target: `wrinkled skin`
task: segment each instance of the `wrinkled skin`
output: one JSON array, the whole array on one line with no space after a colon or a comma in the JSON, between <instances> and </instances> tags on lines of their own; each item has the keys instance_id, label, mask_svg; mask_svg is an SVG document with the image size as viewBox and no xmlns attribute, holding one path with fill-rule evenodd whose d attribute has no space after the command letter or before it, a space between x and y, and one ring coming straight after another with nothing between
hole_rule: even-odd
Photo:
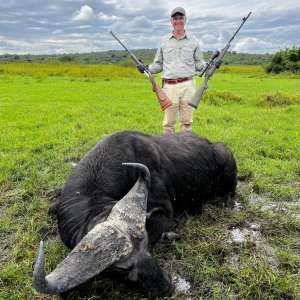
<instances>
[{"instance_id":1,"label":"wrinkled skin","mask_svg":"<svg viewBox=\"0 0 300 300\"><path fill-rule=\"evenodd\" d=\"M123 276L123 280L129 282L150 298L171 295L174 289L174 286L169 275L162 269L158 265L149 253L148 244L148 236L146 231L147 201L150 183L150 173L147 167L140 163L123 163L123 165L139 171L139 178L127 194L115 204L105 220L94 225L60 264L51 273L46 276L45 271L45 259L43 241L40 242L38 257L35 266L32 279L33 285L37 291L49 294L60 294L64 296L66 292L93 277L108 268L116 274Z\"/></svg>"},{"instance_id":2,"label":"wrinkled skin","mask_svg":"<svg viewBox=\"0 0 300 300\"><path fill-rule=\"evenodd\" d=\"M151 184L149 190L147 206L148 217L146 223L147 240L133 260L127 260L122 266L122 261L111 268L113 272L120 271L127 279L134 283L147 296L152 297L170 295L174 288L167 273L160 268L147 251L158 243L164 233L169 231L174 221L174 216L186 212L193 214L201 213L203 203L216 198L221 205L231 202L235 194L237 171L235 160L227 146L222 143L213 143L193 133L175 133L152 136L132 131L126 131L113 134L103 139L90 150L81 160L74 169L64 186L59 200L49 211L57 217L60 235L63 241L72 250L95 225L105 221L116 203L129 191L136 181L139 173L135 169L122 167L122 162L137 162L147 166L151 174Z\"/></svg>"},{"instance_id":3,"label":"wrinkled skin","mask_svg":"<svg viewBox=\"0 0 300 300\"><path fill-rule=\"evenodd\" d=\"M150 214L147 224L147 230L150 245L155 245L163 233L168 231L174 220L174 214L179 214L185 211L194 214L200 213L204 203L215 198L225 202L235 194L237 170L235 161L228 147L221 143L213 143L193 133L176 133L151 136L137 132L126 131L113 134L102 140L87 153L74 169L64 186L60 199L51 211L57 215L60 234L63 241L69 248L73 248L94 225L106 219L114 204L126 194L134 184L138 176L138 171L122 167L122 163L127 161L138 162L147 166L151 174L151 182L148 199L147 210Z\"/></svg>"}]
</instances>

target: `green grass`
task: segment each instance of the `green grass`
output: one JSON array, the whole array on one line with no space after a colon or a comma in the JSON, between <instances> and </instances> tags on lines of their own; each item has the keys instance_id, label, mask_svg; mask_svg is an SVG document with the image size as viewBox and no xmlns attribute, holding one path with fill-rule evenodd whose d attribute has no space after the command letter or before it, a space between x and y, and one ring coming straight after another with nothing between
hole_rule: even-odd
<instances>
[{"instance_id":1,"label":"green grass","mask_svg":"<svg viewBox=\"0 0 300 300\"><path fill-rule=\"evenodd\" d=\"M299 181L300 174L299 153L299 120L300 78L288 74L277 76L264 74L258 67L224 67L209 82L210 87L194 114L194 132L213 141L219 140L228 144L236 157L241 181L238 186L237 200L243 208L232 210L208 206L199 218L184 217L177 226L187 229L183 240L162 250L157 250L154 255L172 273L179 274L190 282L192 288L186 293L177 292L172 298L178 300L190 295L191 299L300 299L300 270ZM0 299L59 299L55 296L46 296L38 293L31 287L31 277L40 238L46 240L46 268L49 273L68 252L57 236L56 223L46 214L51 201L45 196L47 191L64 183L73 168L70 162L80 159L98 140L114 132L127 129L156 134L162 131L163 114L148 81L134 69L111 66L99 66L18 64L0 66L0 135ZM106 299L94 297L96 292L105 294L108 299L121 299L120 293L129 295L127 299L142 299L128 290L124 291L100 276L88 287L89 293L83 288L72 295L74 299ZM233 229L250 230L248 240L242 243L232 242L230 237ZM251 223L260 225L255 231L258 236L255 240L251 237ZM197 79L199 85L202 79Z\"/></svg>"}]
</instances>

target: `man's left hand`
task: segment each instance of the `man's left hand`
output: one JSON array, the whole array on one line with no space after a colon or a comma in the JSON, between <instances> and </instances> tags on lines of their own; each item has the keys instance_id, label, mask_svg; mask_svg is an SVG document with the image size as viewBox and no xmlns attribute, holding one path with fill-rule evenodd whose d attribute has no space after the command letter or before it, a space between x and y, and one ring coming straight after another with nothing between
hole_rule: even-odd
<instances>
[{"instance_id":1,"label":"man's left hand","mask_svg":"<svg viewBox=\"0 0 300 300\"><path fill-rule=\"evenodd\" d=\"M222 62L223 61L215 61L214 63L217 69L221 66Z\"/></svg>"},{"instance_id":2,"label":"man's left hand","mask_svg":"<svg viewBox=\"0 0 300 300\"><path fill-rule=\"evenodd\" d=\"M142 64L138 65L137 67L140 72L140 73L144 73L144 72L146 68L147 67Z\"/></svg>"}]
</instances>

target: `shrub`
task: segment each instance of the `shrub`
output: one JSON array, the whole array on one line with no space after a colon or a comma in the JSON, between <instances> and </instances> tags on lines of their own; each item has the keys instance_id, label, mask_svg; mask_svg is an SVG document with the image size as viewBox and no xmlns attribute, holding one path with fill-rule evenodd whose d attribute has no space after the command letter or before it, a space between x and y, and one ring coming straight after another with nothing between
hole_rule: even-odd
<instances>
[{"instance_id":1,"label":"shrub","mask_svg":"<svg viewBox=\"0 0 300 300\"><path fill-rule=\"evenodd\" d=\"M64 62L70 62L74 61L74 57L70 55L63 55L59 57L59 61Z\"/></svg>"},{"instance_id":2,"label":"shrub","mask_svg":"<svg viewBox=\"0 0 300 300\"><path fill-rule=\"evenodd\" d=\"M206 93L203 98L204 101L212 105L216 105L216 106L228 103L235 102L240 102L243 100L242 97L239 96L232 93L228 91L211 91L207 93Z\"/></svg>"},{"instance_id":3,"label":"shrub","mask_svg":"<svg viewBox=\"0 0 300 300\"><path fill-rule=\"evenodd\" d=\"M300 100L297 96L289 95L282 93L277 91L277 92L265 94L260 96L257 100L256 103L257 106L268 106L272 107L277 106L300 105Z\"/></svg>"},{"instance_id":4,"label":"shrub","mask_svg":"<svg viewBox=\"0 0 300 300\"><path fill-rule=\"evenodd\" d=\"M291 49L287 48L286 50L282 50L278 52L277 52L272 56L270 64L265 67L267 73L273 73L277 74L285 71L294 73L299 74L300 72L300 47L294 47Z\"/></svg>"}]
</instances>

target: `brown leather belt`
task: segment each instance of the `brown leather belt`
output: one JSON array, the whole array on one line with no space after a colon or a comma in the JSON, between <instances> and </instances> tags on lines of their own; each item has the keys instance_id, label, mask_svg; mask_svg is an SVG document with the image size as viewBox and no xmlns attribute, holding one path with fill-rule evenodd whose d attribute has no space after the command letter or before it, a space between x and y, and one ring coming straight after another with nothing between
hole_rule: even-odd
<instances>
[{"instance_id":1,"label":"brown leather belt","mask_svg":"<svg viewBox=\"0 0 300 300\"><path fill-rule=\"evenodd\" d=\"M163 79L164 83L169 84L174 84L184 82L190 80L194 79L192 78L194 77L185 77L187 78L172 79Z\"/></svg>"}]
</instances>

